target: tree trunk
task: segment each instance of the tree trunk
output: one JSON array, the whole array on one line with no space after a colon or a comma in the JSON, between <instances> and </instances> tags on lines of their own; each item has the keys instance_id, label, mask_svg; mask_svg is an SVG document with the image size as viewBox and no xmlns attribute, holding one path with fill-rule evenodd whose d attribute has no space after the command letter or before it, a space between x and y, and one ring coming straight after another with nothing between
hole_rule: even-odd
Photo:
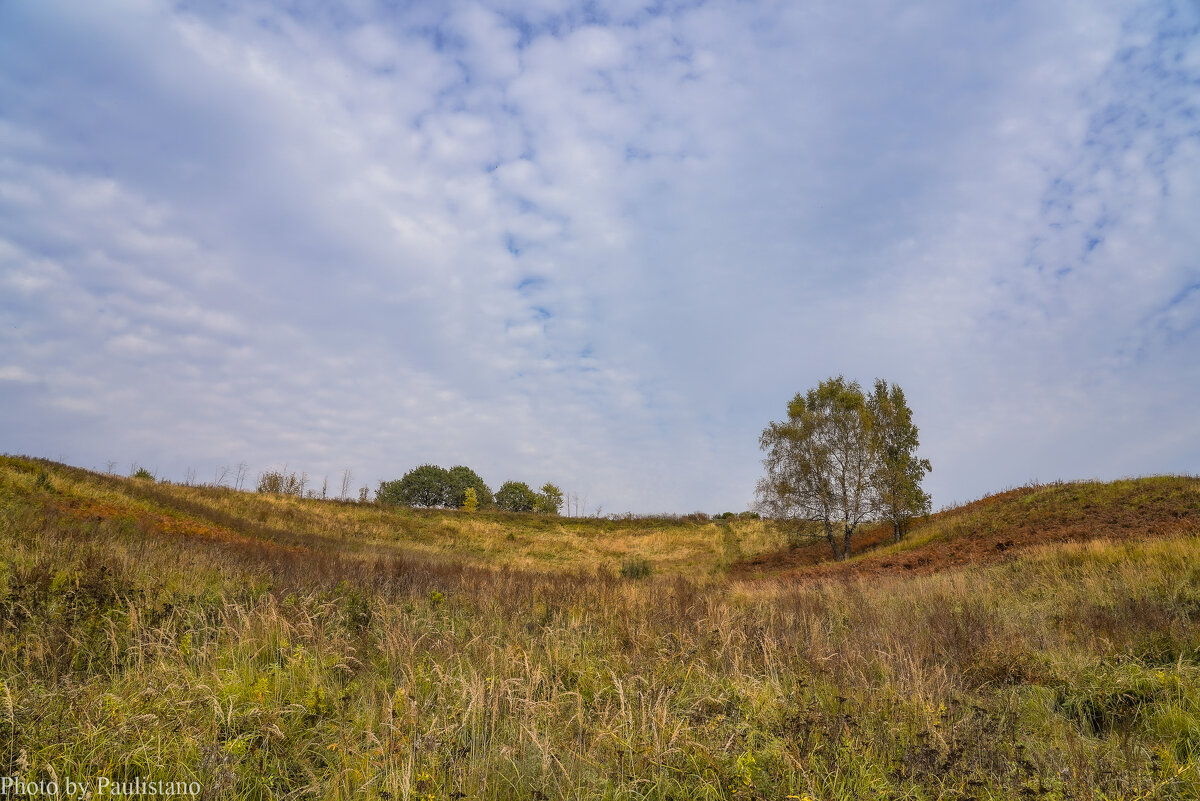
<instances>
[{"instance_id":1,"label":"tree trunk","mask_svg":"<svg viewBox=\"0 0 1200 801\"><path fill-rule=\"evenodd\" d=\"M838 543L834 533L833 527L831 523L826 522L824 526L827 540L830 545L836 562L845 560L845 553L839 550Z\"/></svg>"},{"instance_id":2,"label":"tree trunk","mask_svg":"<svg viewBox=\"0 0 1200 801\"><path fill-rule=\"evenodd\" d=\"M899 520L893 520L893 539L894 543L898 543L902 540L904 533L902 522Z\"/></svg>"},{"instance_id":3,"label":"tree trunk","mask_svg":"<svg viewBox=\"0 0 1200 801\"><path fill-rule=\"evenodd\" d=\"M844 541L841 560L845 560L850 555L851 541L852 535L854 531L854 526L850 525L846 525L844 529Z\"/></svg>"}]
</instances>

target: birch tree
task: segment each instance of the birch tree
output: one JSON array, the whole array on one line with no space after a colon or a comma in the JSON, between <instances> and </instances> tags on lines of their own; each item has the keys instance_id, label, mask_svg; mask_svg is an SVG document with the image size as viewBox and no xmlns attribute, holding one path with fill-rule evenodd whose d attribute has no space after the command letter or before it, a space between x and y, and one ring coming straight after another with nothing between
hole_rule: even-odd
<instances>
[{"instance_id":1,"label":"birch tree","mask_svg":"<svg viewBox=\"0 0 1200 801\"><path fill-rule=\"evenodd\" d=\"M929 460L916 458L916 450L919 445L918 430L914 423L902 389L897 385L888 386L886 381L877 378L873 393L868 398L868 405L873 419L877 457L874 481L878 495L879 516L892 525L894 543L902 541L914 516L930 513L931 497L920 487L925 474L932 470Z\"/></svg>"},{"instance_id":2,"label":"birch tree","mask_svg":"<svg viewBox=\"0 0 1200 801\"><path fill-rule=\"evenodd\" d=\"M828 379L806 393L798 393L788 405L786 421L769 423L760 438L760 446L767 454L764 460L766 475L758 484L757 492L760 506L774 517L819 522L836 560L843 560L849 556L853 534L863 522L871 518L878 496L874 484L877 447L870 408L859 383L839 376Z\"/></svg>"}]
</instances>

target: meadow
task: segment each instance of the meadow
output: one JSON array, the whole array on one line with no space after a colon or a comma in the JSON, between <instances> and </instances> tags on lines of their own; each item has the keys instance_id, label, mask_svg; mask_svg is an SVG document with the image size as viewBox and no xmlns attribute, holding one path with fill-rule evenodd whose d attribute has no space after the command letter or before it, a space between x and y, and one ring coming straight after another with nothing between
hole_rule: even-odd
<instances>
[{"instance_id":1,"label":"meadow","mask_svg":"<svg viewBox=\"0 0 1200 801\"><path fill-rule=\"evenodd\" d=\"M2 457L0 474L0 775L33 781L198 782L204 799L1007 799L1200 799L1200 479L1182 477L1029 487L940 514L916 527L907 543L864 550L843 565L829 566L812 546L786 549L787 533L769 521L605 520L397 509L123 479L33 459Z\"/></svg>"}]
</instances>

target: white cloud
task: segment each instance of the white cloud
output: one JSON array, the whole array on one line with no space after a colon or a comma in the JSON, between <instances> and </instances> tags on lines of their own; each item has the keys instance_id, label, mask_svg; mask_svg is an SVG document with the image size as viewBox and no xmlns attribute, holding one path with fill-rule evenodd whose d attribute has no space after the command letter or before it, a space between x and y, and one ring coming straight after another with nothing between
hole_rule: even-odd
<instances>
[{"instance_id":1,"label":"white cloud","mask_svg":"<svg viewBox=\"0 0 1200 801\"><path fill-rule=\"evenodd\" d=\"M1200 380L1188 357L1198 337L1194 218L1200 174L1189 6L1170 19L1156 5L1019 3L992 12L949 4L790 4L717 2L678 8L458 2L381 14L363 2L345 18L258 4L221 9L102 4L88 11L51 3L0 10L0 306L0 397L27 426L0 430L12 447L87 463L138 460L168 471L243 460L333 474L349 464L363 481L393 477L418 462L469 463L491 481L552 479L613 511L741 507L759 471L756 434L793 394L834 373L894 379L905 386L923 430L937 501L965 498L1029 478L1192 469L1199 444L1189 405Z\"/></svg>"},{"instance_id":2,"label":"white cloud","mask_svg":"<svg viewBox=\"0 0 1200 801\"><path fill-rule=\"evenodd\" d=\"M19 383L33 383L37 380L36 376L21 366L13 365L0 366L0 381L7 381Z\"/></svg>"},{"instance_id":3,"label":"white cloud","mask_svg":"<svg viewBox=\"0 0 1200 801\"><path fill-rule=\"evenodd\" d=\"M472 80L492 81L502 83L517 77L521 68L518 47L520 36L518 31L505 21L501 15L477 3L471 3L454 12L447 26L464 38L460 57L468 66Z\"/></svg>"}]
</instances>

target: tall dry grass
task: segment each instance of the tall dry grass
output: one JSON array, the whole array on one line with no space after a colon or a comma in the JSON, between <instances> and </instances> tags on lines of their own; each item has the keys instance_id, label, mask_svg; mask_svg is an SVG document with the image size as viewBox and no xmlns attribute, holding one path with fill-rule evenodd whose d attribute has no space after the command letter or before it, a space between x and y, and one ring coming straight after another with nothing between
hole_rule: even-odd
<instances>
[{"instance_id":1,"label":"tall dry grass","mask_svg":"<svg viewBox=\"0 0 1200 801\"><path fill-rule=\"evenodd\" d=\"M343 550L329 544L352 535L283 528L270 516L257 529L226 532L213 512L198 516L209 527L179 532L154 498L52 469L39 487L39 466L5 460L0 488L0 775L199 780L205 798L919 798L1188 798L1200 795L1200 541L1195 536L1045 548L1005 565L917 578L795 584L690 579L661 573L630 581L585 559L572 571L493 569L438 555L400 553L369 538ZM71 500L95 497L128 515L96 515Z\"/></svg>"}]
</instances>

